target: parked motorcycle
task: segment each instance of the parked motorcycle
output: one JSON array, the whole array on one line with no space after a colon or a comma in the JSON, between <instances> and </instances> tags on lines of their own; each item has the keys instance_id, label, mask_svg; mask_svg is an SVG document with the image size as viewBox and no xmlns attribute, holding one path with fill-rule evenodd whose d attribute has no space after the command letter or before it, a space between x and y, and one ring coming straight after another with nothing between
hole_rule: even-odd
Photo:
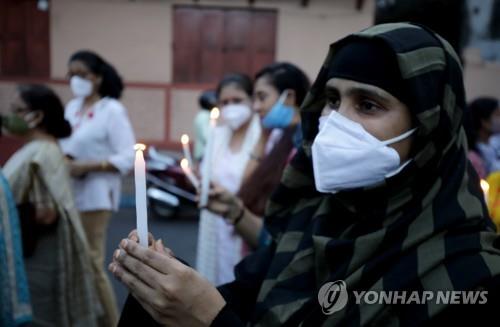
<instances>
[{"instance_id":1,"label":"parked motorcycle","mask_svg":"<svg viewBox=\"0 0 500 327\"><path fill-rule=\"evenodd\" d=\"M196 191L189 181L180 167L180 157L172 154L159 153L155 147L149 147L146 159L146 166L147 172L146 176L147 190L148 206L153 216L162 219L172 219L178 216L178 211L181 206L189 206L196 207Z\"/></svg>"}]
</instances>

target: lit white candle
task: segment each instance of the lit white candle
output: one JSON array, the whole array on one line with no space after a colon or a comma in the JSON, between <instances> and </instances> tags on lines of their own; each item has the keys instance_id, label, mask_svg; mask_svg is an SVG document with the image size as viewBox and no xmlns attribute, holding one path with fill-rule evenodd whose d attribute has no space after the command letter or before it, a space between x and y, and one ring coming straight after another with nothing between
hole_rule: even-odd
<instances>
[{"instance_id":1,"label":"lit white candle","mask_svg":"<svg viewBox=\"0 0 500 327\"><path fill-rule=\"evenodd\" d=\"M205 207L208 203L208 195L209 191L212 168L211 167L212 163L215 129L217 122L218 117L219 119L220 112L218 108L213 108L210 113L210 124L204 156L203 160L202 171L201 191L200 198L200 206Z\"/></svg>"},{"instance_id":2,"label":"lit white candle","mask_svg":"<svg viewBox=\"0 0 500 327\"><path fill-rule=\"evenodd\" d=\"M183 134L181 138L181 142L183 147L184 156L187 160L190 167L193 167L193 161L190 149L189 142L190 140L188 135L187 134Z\"/></svg>"},{"instance_id":3,"label":"lit white candle","mask_svg":"<svg viewBox=\"0 0 500 327\"><path fill-rule=\"evenodd\" d=\"M184 173L188 178L192 184L196 189L199 189L200 185L200 183L192 171L186 158L185 158L183 159L182 159L180 164L182 169Z\"/></svg>"},{"instance_id":4,"label":"lit white candle","mask_svg":"<svg viewBox=\"0 0 500 327\"><path fill-rule=\"evenodd\" d=\"M487 181L483 179L481 179L480 184L481 188L482 188L486 204L488 205L488 199L489 189L490 187Z\"/></svg>"},{"instance_id":5,"label":"lit white candle","mask_svg":"<svg viewBox=\"0 0 500 327\"><path fill-rule=\"evenodd\" d=\"M136 144L134 148L136 152L134 169L135 183L136 216L136 224L139 240L140 245L148 248L148 235L147 212L146 183L146 168L143 153L146 147L144 144Z\"/></svg>"}]
</instances>

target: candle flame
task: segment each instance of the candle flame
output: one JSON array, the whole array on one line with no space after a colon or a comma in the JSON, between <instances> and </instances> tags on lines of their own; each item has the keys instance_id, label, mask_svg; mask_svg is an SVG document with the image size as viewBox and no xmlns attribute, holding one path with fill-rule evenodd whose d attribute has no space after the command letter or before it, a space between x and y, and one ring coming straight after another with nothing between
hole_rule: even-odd
<instances>
[{"instance_id":1,"label":"candle flame","mask_svg":"<svg viewBox=\"0 0 500 327\"><path fill-rule=\"evenodd\" d=\"M184 146L185 145L189 143L189 136L187 134L183 134L181 137L181 142Z\"/></svg>"},{"instance_id":2,"label":"candle flame","mask_svg":"<svg viewBox=\"0 0 500 327\"><path fill-rule=\"evenodd\" d=\"M189 167L189 163L187 159L185 158L183 158L180 163L181 167L184 169L188 169Z\"/></svg>"},{"instance_id":3,"label":"candle flame","mask_svg":"<svg viewBox=\"0 0 500 327\"><path fill-rule=\"evenodd\" d=\"M136 145L135 143L134 150L137 151L145 151L146 147L146 145L145 144L137 143Z\"/></svg>"},{"instance_id":4,"label":"candle flame","mask_svg":"<svg viewBox=\"0 0 500 327\"><path fill-rule=\"evenodd\" d=\"M480 185L484 193L487 193L488 192L490 187L487 181L483 179L480 181Z\"/></svg>"},{"instance_id":5,"label":"candle flame","mask_svg":"<svg viewBox=\"0 0 500 327\"><path fill-rule=\"evenodd\" d=\"M214 120L218 119L220 115L220 110L216 107L215 107L211 110L210 114L210 118Z\"/></svg>"}]
</instances>

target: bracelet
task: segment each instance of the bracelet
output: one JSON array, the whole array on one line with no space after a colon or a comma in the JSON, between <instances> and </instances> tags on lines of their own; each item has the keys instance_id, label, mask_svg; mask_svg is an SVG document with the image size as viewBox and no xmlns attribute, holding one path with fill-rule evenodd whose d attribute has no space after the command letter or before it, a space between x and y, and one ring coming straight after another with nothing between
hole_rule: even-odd
<instances>
[{"instance_id":1,"label":"bracelet","mask_svg":"<svg viewBox=\"0 0 500 327\"><path fill-rule=\"evenodd\" d=\"M245 211L245 207L244 204L241 208L241 211L237 217L233 220L232 225L235 226L241 221L244 216L246 209Z\"/></svg>"}]
</instances>

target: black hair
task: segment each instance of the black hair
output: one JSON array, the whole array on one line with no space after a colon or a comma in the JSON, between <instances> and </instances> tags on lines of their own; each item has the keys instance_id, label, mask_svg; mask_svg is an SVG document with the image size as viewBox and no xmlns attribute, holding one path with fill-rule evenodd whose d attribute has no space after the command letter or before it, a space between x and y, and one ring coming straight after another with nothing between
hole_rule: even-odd
<instances>
[{"instance_id":1,"label":"black hair","mask_svg":"<svg viewBox=\"0 0 500 327\"><path fill-rule=\"evenodd\" d=\"M80 61L84 63L90 71L96 75L101 77L102 81L100 86L98 92L102 97L109 97L119 99L121 96L124 87L122 79L114 67L97 54L91 51L86 50L82 50L73 54L70 58L69 62Z\"/></svg>"},{"instance_id":2,"label":"black hair","mask_svg":"<svg viewBox=\"0 0 500 327\"><path fill-rule=\"evenodd\" d=\"M210 110L216 106L217 100L216 92L213 90L207 90L203 92L202 93L198 99L199 105L202 109L206 110Z\"/></svg>"},{"instance_id":3,"label":"black hair","mask_svg":"<svg viewBox=\"0 0 500 327\"><path fill-rule=\"evenodd\" d=\"M465 111L464 120L464 127L466 132L468 144L469 148L477 151L476 145L478 140L479 134L483 121L490 119L492 114L499 106L499 102L497 99L489 97L482 97L476 99L470 103L467 107Z\"/></svg>"},{"instance_id":4,"label":"black hair","mask_svg":"<svg viewBox=\"0 0 500 327\"><path fill-rule=\"evenodd\" d=\"M291 63L283 62L274 63L265 67L256 74L255 80L256 80L262 77L267 77L270 83L281 93L285 90L288 89L294 90L296 98L296 106L300 106L302 103L310 87L310 81L304 72L299 68Z\"/></svg>"},{"instance_id":5,"label":"black hair","mask_svg":"<svg viewBox=\"0 0 500 327\"><path fill-rule=\"evenodd\" d=\"M26 104L30 111L39 111L43 112L43 119L40 125L47 133L57 138L64 138L71 135L71 126L64 116L64 107L59 97L55 93L55 92L46 86L38 84L18 85L18 91L21 98Z\"/></svg>"},{"instance_id":6,"label":"black hair","mask_svg":"<svg viewBox=\"0 0 500 327\"><path fill-rule=\"evenodd\" d=\"M251 97L253 92L253 85L252 81L248 75L237 73L233 73L224 76L217 86L216 90L216 94L217 98L219 98L221 90L228 85L235 84L237 88L243 91L249 96Z\"/></svg>"}]
</instances>

